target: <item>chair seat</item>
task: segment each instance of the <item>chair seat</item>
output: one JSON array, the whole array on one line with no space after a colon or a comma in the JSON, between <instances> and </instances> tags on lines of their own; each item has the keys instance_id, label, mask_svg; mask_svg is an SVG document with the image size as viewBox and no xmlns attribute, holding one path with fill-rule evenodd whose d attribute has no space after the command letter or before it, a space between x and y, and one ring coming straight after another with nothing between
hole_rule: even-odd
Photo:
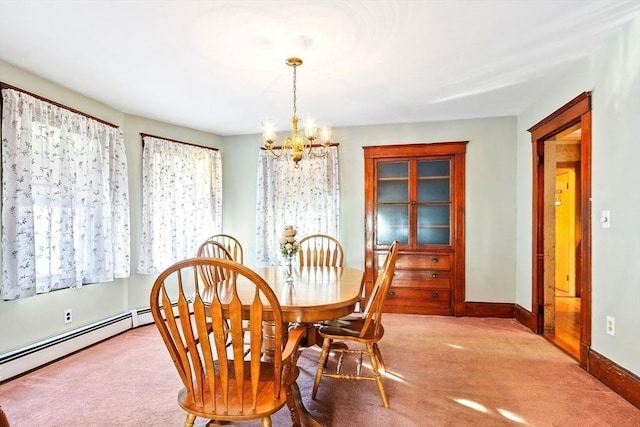
<instances>
[{"instance_id":1,"label":"chair seat","mask_svg":"<svg viewBox=\"0 0 640 427\"><path fill-rule=\"evenodd\" d=\"M283 388L278 399L258 399L255 412L252 408L251 372L250 361L245 361L243 387L244 391L242 403L238 398L236 389L237 385L232 361L229 366L229 373L230 379L228 385L228 412L233 415L225 414L223 395L219 383L216 387L215 401L216 411L212 409L212 397L210 392L205 392L203 403L194 402L193 395L184 388L178 393L178 403L185 410L195 415L211 419L225 421L257 419L276 412L283 407L287 398L286 393ZM260 375L258 385L258 395L270 396L274 395L274 384L273 365L261 361ZM217 361L215 370L218 371Z\"/></svg>"},{"instance_id":2,"label":"chair seat","mask_svg":"<svg viewBox=\"0 0 640 427\"><path fill-rule=\"evenodd\" d=\"M373 324L362 336L360 336L365 323L365 319L357 317L344 317L323 324L318 330L319 334L324 338L328 338L332 340L342 340L346 339L357 342L368 343L379 341L382 337L384 333L384 329L382 325L378 325L377 335Z\"/></svg>"}]
</instances>

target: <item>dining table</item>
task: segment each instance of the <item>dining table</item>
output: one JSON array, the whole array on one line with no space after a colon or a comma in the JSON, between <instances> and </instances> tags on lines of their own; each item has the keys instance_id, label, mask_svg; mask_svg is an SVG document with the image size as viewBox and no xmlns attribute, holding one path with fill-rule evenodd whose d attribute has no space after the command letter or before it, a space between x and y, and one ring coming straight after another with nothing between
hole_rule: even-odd
<instances>
[{"instance_id":1,"label":"dining table","mask_svg":"<svg viewBox=\"0 0 640 427\"><path fill-rule=\"evenodd\" d=\"M306 339L303 345L310 346L316 344L316 329L314 325L319 322L336 319L353 313L356 307L361 302L364 279L364 270L346 267L306 266L293 266L292 277L286 281L281 267L260 267L252 269L267 282L278 298L281 308L284 322L297 325L305 325L307 329ZM291 394L288 399L288 405L294 426L326 426L323 422L312 416L304 406L296 380L300 369L294 363L288 380L291 385ZM265 341L268 347L268 336L270 323L267 316L263 326ZM242 290L240 282L237 291L241 294ZM265 348L266 358L268 358L268 348ZM207 296L203 295L203 300L208 300Z\"/></svg>"}]
</instances>

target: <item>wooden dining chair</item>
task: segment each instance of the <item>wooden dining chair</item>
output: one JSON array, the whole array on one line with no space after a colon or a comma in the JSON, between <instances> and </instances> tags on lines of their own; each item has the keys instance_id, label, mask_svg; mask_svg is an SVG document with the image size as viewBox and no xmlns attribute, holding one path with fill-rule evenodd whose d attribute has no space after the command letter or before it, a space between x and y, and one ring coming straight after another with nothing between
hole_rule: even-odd
<instances>
[{"instance_id":1,"label":"wooden dining chair","mask_svg":"<svg viewBox=\"0 0 640 427\"><path fill-rule=\"evenodd\" d=\"M350 316L322 324L318 329L318 333L323 339L323 345L315 376L312 394L312 399L315 399L322 376L339 379L372 380L376 382L380 394L385 408L389 406L388 401L380 373L386 369L378 344L385 332L381 322L383 304L389 290L395 270L398 249L396 241L391 246L382 265L368 301L361 316ZM341 373L344 354L355 354L357 358L356 375ZM335 373L326 371L328 357L330 352L338 353L339 357ZM362 375L362 356L367 353L371 362L372 375ZM336 342L354 344L358 347L346 346L336 346Z\"/></svg>"},{"instance_id":2,"label":"wooden dining chair","mask_svg":"<svg viewBox=\"0 0 640 427\"><path fill-rule=\"evenodd\" d=\"M199 246L197 253L197 257L215 258L233 260L233 258L231 254L223 244L213 239L208 239ZM226 279L226 270L220 267L210 268L203 268L200 269L207 286L212 286Z\"/></svg>"},{"instance_id":3,"label":"wooden dining chair","mask_svg":"<svg viewBox=\"0 0 640 427\"><path fill-rule=\"evenodd\" d=\"M290 374L295 371L296 352L305 328L287 329L277 297L267 283L254 271L234 261L212 258L197 257L178 262L161 273L154 283L150 297L151 313L184 387L178 392L178 404L187 414L184 427L192 427L197 416L220 423L261 419L263 426L271 426L270 416L286 404L291 385L295 379ZM203 268L227 270L227 279L217 286L205 289L200 272ZM261 360L262 346L267 338L273 346L272 361ZM263 320L273 320L273 327L268 338L263 334ZM191 304L186 296L195 288L195 300ZM245 343L249 345L249 352L244 355ZM231 340L231 346L227 347L228 336ZM248 332L242 326L248 322Z\"/></svg>"},{"instance_id":4,"label":"wooden dining chair","mask_svg":"<svg viewBox=\"0 0 640 427\"><path fill-rule=\"evenodd\" d=\"M343 267L344 261L344 251L342 246L338 240L331 236L323 234L315 234L306 236L299 241L301 247L298 253L299 266L330 266Z\"/></svg>"},{"instance_id":5,"label":"wooden dining chair","mask_svg":"<svg viewBox=\"0 0 640 427\"><path fill-rule=\"evenodd\" d=\"M241 243L234 237L230 235L226 234L217 234L208 238L207 241L215 241L221 243L229 253L234 261L243 264L243 249Z\"/></svg>"}]
</instances>

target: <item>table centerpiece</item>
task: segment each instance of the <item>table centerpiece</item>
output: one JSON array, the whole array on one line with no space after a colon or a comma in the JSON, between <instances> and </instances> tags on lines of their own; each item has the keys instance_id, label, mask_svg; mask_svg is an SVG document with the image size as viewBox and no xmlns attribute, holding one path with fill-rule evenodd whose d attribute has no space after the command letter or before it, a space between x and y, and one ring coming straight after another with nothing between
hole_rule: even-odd
<instances>
[{"instance_id":1,"label":"table centerpiece","mask_svg":"<svg viewBox=\"0 0 640 427\"><path fill-rule=\"evenodd\" d=\"M286 283L287 282L293 282L293 259L300 249L300 244L296 239L297 230L291 225L287 225L283 231L280 240L280 251L283 256L283 270Z\"/></svg>"}]
</instances>

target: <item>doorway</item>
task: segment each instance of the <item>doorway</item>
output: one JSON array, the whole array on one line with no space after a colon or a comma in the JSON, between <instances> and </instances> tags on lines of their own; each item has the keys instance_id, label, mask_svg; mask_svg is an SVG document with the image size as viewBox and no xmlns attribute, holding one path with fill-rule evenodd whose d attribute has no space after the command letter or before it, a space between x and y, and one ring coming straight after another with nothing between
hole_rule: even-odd
<instances>
[{"instance_id":1,"label":"doorway","mask_svg":"<svg viewBox=\"0 0 640 427\"><path fill-rule=\"evenodd\" d=\"M533 279L532 306L535 310L537 332L545 337L585 366L591 339L590 274L590 193L591 188L590 173L591 143L590 139L591 117L590 93L584 93L529 130L532 134L534 162L533 175Z\"/></svg>"}]
</instances>

